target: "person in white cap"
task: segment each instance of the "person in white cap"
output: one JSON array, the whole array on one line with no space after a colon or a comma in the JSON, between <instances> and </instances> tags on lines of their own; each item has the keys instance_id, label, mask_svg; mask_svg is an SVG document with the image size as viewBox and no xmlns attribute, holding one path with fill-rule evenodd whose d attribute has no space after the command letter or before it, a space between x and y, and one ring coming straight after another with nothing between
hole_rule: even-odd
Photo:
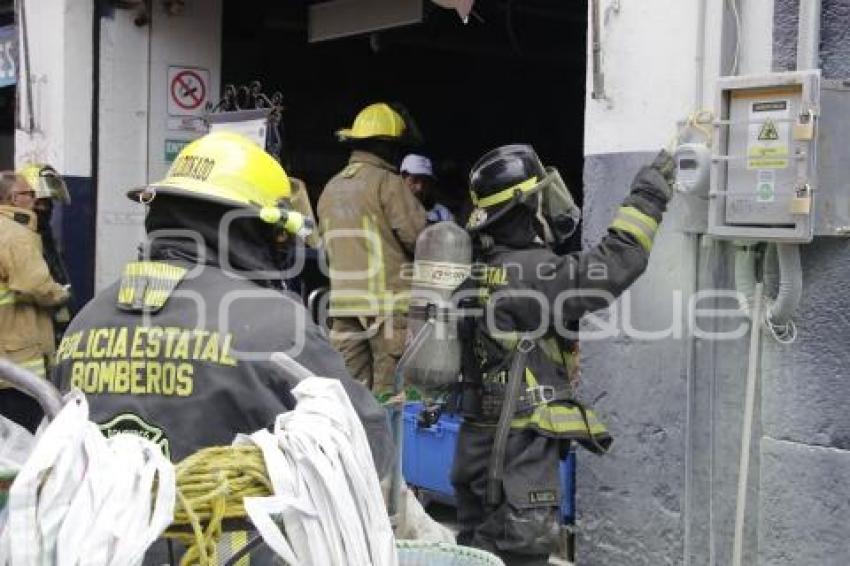
<instances>
[{"instance_id":1,"label":"person in white cap","mask_svg":"<svg viewBox=\"0 0 850 566\"><path fill-rule=\"evenodd\" d=\"M427 157L416 154L408 154L403 160L400 168L400 172L405 185L420 201L428 211L427 221L433 223L444 221L453 221L454 217L447 207L435 201L436 193L435 189L436 177L433 172L432 161Z\"/></svg>"}]
</instances>

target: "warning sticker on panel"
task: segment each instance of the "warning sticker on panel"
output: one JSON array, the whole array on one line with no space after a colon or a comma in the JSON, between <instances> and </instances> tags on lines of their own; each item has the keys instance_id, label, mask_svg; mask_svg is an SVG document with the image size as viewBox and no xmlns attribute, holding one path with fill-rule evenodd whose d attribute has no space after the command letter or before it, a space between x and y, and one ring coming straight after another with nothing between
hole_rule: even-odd
<instances>
[{"instance_id":1,"label":"warning sticker on panel","mask_svg":"<svg viewBox=\"0 0 850 566\"><path fill-rule=\"evenodd\" d=\"M758 170L757 175L756 198L757 202L773 202L775 199L775 172L772 170Z\"/></svg>"},{"instance_id":2,"label":"warning sticker on panel","mask_svg":"<svg viewBox=\"0 0 850 566\"><path fill-rule=\"evenodd\" d=\"M790 152L790 124L789 120L791 107L789 100L753 102L750 108L747 149L747 169L782 169L788 167ZM758 194L762 194L763 183L759 179ZM768 202L773 200L771 187L771 197L766 200L758 199L763 202ZM764 190L767 195L766 183Z\"/></svg>"}]
</instances>

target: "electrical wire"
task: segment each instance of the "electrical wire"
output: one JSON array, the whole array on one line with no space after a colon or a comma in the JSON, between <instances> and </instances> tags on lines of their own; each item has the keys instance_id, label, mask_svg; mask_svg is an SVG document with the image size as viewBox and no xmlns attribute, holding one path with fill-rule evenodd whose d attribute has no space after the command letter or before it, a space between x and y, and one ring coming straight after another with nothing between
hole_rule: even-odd
<instances>
[{"instance_id":1,"label":"electrical wire","mask_svg":"<svg viewBox=\"0 0 850 566\"><path fill-rule=\"evenodd\" d=\"M705 143L708 148L712 147L714 135L709 126L713 124L714 119L714 115L712 111L707 109L700 109L690 114L683 125L679 127L671 138L667 145L668 152L672 154L675 152L677 146L681 143L684 132L689 129L699 132L705 139Z\"/></svg>"}]
</instances>

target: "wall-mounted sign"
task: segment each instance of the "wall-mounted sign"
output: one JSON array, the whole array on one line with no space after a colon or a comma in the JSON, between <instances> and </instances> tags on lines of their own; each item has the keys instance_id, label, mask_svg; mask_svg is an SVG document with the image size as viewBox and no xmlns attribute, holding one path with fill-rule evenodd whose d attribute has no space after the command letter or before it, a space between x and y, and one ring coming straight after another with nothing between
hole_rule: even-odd
<instances>
[{"instance_id":1,"label":"wall-mounted sign","mask_svg":"<svg viewBox=\"0 0 850 566\"><path fill-rule=\"evenodd\" d=\"M254 109L212 114L208 117L211 132L220 131L228 131L240 134L253 141L263 149L267 149L267 139L269 127L269 115L272 109Z\"/></svg>"},{"instance_id":2,"label":"wall-mounted sign","mask_svg":"<svg viewBox=\"0 0 850 566\"><path fill-rule=\"evenodd\" d=\"M10 86L16 84L17 80L17 31L14 25L0 27L0 87Z\"/></svg>"},{"instance_id":3,"label":"wall-mounted sign","mask_svg":"<svg viewBox=\"0 0 850 566\"><path fill-rule=\"evenodd\" d=\"M166 162L173 162L176 157L182 149L188 145L192 140L165 139L164 156Z\"/></svg>"},{"instance_id":4,"label":"wall-mounted sign","mask_svg":"<svg viewBox=\"0 0 850 566\"><path fill-rule=\"evenodd\" d=\"M207 133L207 125L203 117L184 116L182 117L169 117L167 120L167 129L171 131L189 132L203 134Z\"/></svg>"},{"instance_id":5,"label":"wall-mounted sign","mask_svg":"<svg viewBox=\"0 0 850 566\"><path fill-rule=\"evenodd\" d=\"M168 116L201 116L205 113L210 89L210 73L207 69L173 66L169 66L167 82L168 90Z\"/></svg>"}]
</instances>

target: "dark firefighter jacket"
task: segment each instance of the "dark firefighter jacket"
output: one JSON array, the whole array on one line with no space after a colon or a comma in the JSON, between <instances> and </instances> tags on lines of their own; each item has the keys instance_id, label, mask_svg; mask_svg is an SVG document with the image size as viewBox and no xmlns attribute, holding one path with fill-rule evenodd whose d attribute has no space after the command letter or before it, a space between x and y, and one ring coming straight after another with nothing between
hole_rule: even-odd
<instances>
[{"instance_id":1,"label":"dark firefighter jacket","mask_svg":"<svg viewBox=\"0 0 850 566\"><path fill-rule=\"evenodd\" d=\"M633 190L620 208L606 235L596 246L581 252L558 256L540 243L520 248L497 245L479 257L480 262L473 271L473 290L479 294L478 304L491 310L489 316L478 317L467 337L472 343L471 361L465 363L464 374L472 365L473 381L481 381L484 391L504 389L513 353L521 333L533 333L535 346L529 355L520 407L512 423L513 428L534 429L545 435L579 441L592 450L597 450L611 442L606 430L593 413L572 400L569 382L570 375L577 367L574 335L568 334L571 325L585 314L607 306L644 272L664 207ZM645 191L660 177L650 173L638 174L635 184Z\"/></svg>"},{"instance_id":2,"label":"dark firefighter jacket","mask_svg":"<svg viewBox=\"0 0 850 566\"><path fill-rule=\"evenodd\" d=\"M89 398L92 420L100 425L105 434L129 430L159 443L175 462L205 446L230 444L236 433L249 433L272 424L275 416L295 406L289 390L268 360L270 352L282 351L319 376L340 379L365 426L378 471L383 475L390 468L393 451L385 414L367 390L349 378L342 359L294 296L256 283L208 264L170 259L166 261L141 261L128 264L121 280L97 295L72 321L57 352L55 375L62 390L79 387Z\"/></svg>"}]
</instances>

